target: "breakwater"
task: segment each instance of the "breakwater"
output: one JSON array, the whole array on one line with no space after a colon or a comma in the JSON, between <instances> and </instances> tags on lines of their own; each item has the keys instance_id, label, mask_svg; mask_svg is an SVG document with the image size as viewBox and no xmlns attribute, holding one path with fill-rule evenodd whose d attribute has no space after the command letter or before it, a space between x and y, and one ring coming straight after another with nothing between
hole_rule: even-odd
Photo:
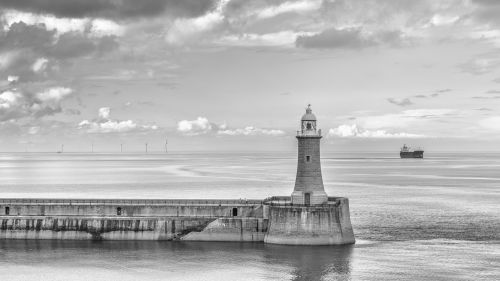
<instances>
[{"instance_id":1,"label":"breakwater","mask_svg":"<svg viewBox=\"0 0 500 281\"><path fill-rule=\"evenodd\" d=\"M291 204L290 197L272 197L263 200L141 200L93 199L0 199L0 239L50 239L83 240L176 240L262 242L285 244L319 244L327 242L331 244L345 244L354 242L349 216L348 203L347 199L330 197L327 203L312 207Z\"/></svg>"},{"instance_id":2,"label":"breakwater","mask_svg":"<svg viewBox=\"0 0 500 281\"><path fill-rule=\"evenodd\" d=\"M263 201L253 200L115 200L93 199L0 199L0 239L81 239L104 240L186 240L209 241L263 241L267 228L267 220L263 215Z\"/></svg>"}]
</instances>

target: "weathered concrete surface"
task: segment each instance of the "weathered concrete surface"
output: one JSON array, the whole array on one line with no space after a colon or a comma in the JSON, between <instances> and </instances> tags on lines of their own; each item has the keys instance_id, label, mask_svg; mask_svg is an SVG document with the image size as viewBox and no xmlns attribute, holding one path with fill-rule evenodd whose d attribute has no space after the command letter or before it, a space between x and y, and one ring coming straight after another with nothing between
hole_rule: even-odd
<instances>
[{"instance_id":1,"label":"weathered concrete surface","mask_svg":"<svg viewBox=\"0 0 500 281\"><path fill-rule=\"evenodd\" d=\"M269 205L269 218L268 231L264 239L264 243L298 245L330 245L351 244L355 243L355 239L350 220L349 206L347 198L336 198L334 202L327 204L313 206L281 205Z\"/></svg>"},{"instance_id":2,"label":"weathered concrete surface","mask_svg":"<svg viewBox=\"0 0 500 281\"><path fill-rule=\"evenodd\" d=\"M267 219L245 218L238 219L226 218L220 218L211 222L201 231L197 232L193 231L182 237L181 240L204 241L243 241L262 242L267 231Z\"/></svg>"},{"instance_id":3,"label":"weathered concrete surface","mask_svg":"<svg viewBox=\"0 0 500 281\"><path fill-rule=\"evenodd\" d=\"M238 219L228 218L219 218L209 223L210 224L202 230L198 232L191 232L181 238L181 240L204 241L245 241L260 242L264 241L264 238L267 231L267 227L268 223L267 219L245 218Z\"/></svg>"},{"instance_id":4,"label":"weathered concrete surface","mask_svg":"<svg viewBox=\"0 0 500 281\"><path fill-rule=\"evenodd\" d=\"M179 240L202 241L238 241L304 245L323 244L342 244L355 243L350 221L348 201L346 198L330 198L328 204L311 206L287 205L291 197L273 197L273 199L262 201L218 200L208 201L158 200L153 202L147 200L62 200L0 199L0 239L53 239L126 240ZM285 205L274 205L273 202L285 202ZM117 213L119 207L121 212Z\"/></svg>"},{"instance_id":5,"label":"weathered concrete surface","mask_svg":"<svg viewBox=\"0 0 500 281\"><path fill-rule=\"evenodd\" d=\"M121 217L59 217L37 216L0 216L0 239L52 239L85 240L186 240L209 241L244 241L253 242L262 241L267 230L267 220L252 218L233 218L173 217L147 217L143 218Z\"/></svg>"},{"instance_id":6,"label":"weathered concrete surface","mask_svg":"<svg viewBox=\"0 0 500 281\"><path fill-rule=\"evenodd\" d=\"M213 241L263 241L267 226L267 220L263 218L263 206L262 201L256 200L114 200L92 199L0 199L0 239L82 239L105 240L190 240Z\"/></svg>"}]
</instances>

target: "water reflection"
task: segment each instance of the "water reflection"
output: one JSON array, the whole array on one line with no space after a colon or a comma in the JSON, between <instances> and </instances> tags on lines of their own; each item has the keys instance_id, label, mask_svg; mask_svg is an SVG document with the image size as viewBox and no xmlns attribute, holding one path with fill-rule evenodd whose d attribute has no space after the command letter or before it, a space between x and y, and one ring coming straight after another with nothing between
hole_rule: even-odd
<instances>
[{"instance_id":1,"label":"water reflection","mask_svg":"<svg viewBox=\"0 0 500 281\"><path fill-rule=\"evenodd\" d=\"M350 280L351 263L350 262L353 245L335 246L295 246L273 245L264 245L265 250L265 256L268 261L272 263L285 263L293 268L292 275L292 280Z\"/></svg>"},{"instance_id":2,"label":"water reflection","mask_svg":"<svg viewBox=\"0 0 500 281\"><path fill-rule=\"evenodd\" d=\"M310 247L298 246L266 245L262 243L174 242L124 241L107 241L95 242L91 241L31 240L0 240L0 266L15 270L16 264L26 264L37 265L33 270L47 270L52 276L63 275L77 267L81 271L88 273L88 277L98 281L103 272L112 272L125 281L134 274L140 273L142 277L151 280L165 280L165 275L170 280L194 280L203 275L202 280L259 280L350 280L352 246L325 247L321 246ZM25 278L33 273L25 272Z\"/></svg>"}]
</instances>

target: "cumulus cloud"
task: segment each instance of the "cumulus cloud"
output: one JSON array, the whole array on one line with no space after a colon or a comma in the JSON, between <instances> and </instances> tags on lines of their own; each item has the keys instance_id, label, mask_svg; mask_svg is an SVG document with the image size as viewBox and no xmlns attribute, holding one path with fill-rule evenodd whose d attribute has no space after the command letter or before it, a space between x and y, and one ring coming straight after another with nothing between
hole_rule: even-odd
<instances>
[{"instance_id":1,"label":"cumulus cloud","mask_svg":"<svg viewBox=\"0 0 500 281\"><path fill-rule=\"evenodd\" d=\"M37 92L36 97L43 102L59 102L66 97L70 95L73 91L71 88L59 87L54 87L38 93Z\"/></svg>"},{"instance_id":2,"label":"cumulus cloud","mask_svg":"<svg viewBox=\"0 0 500 281\"><path fill-rule=\"evenodd\" d=\"M247 126L243 128L229 128L227 124L225 123L218 125L214 123L209 122L207 118L203 117L199 117L194 120L183 120L178 123L177 130L181 133L185 135L193 136L206 134L213 133L218 135L237 136L269 135L270 136L279 136L286 135L284 131L276 129L269 129L257 128L253 126Z\"/></svg>"},{"instance_id":3,"label":"cumulus cloud","mask_svg":"<svg viewBox=\"0 0 500 281\"><path fill-rule=\"evenodd\" d=\"M110 115L110 111L111 111L109 107L103 107L99 109L98 114L99 118L106 119L108 119Z\"/></svg>"},{"instance_id":4,"label":"cumulus cloud","mask_svg":"<svg viewBox=\"0 0 500 281\"><path fill-rule=\"evenodd\" d=\"M389 98L386 100L390 103L400 106L408 106L413 104L413 102L408 98Z\"/></svg>"},{"instance_id":5,"label":"cumulus cloud","mask_svg":"<svg viewBox=\"0 0 500 281\"><path fill-rule=\"evenodd\" d=\"M246 136L255 135L261 135L280 136L285 135L285 132L281 130L273 129L266 129L256 128L252 126L248 126L244 128L232 129L227 129L219 130L217 133L221 135L226 135L235 136L242 135Z\"/></svg>"},{"instance_id":6,"label":"cumulus cloud","mask_svg":"<svg viewBox=\"0 0 500 281\"><path fill-rule=\"evenodd\" d=\"M424 135L405 133L406 132L391 133L384 130L367 130L360 128L355 124L349 125L345 124L329 130L328 135L330 137L336 136L337 137L349 137L372 138L420 138L425 137Z\"/></svg>"},{"instance_id":7,"label":"cumulus cloud","mask_svg":"<svg viewBox=\"0 0 500 281\"><path fill-rule=\"evenodd\" d=\"M213 128L213 125L209 122L207 118L203 117L198 117L197 119L193 120L183 120L179 122L178 121L177 130L180 132L186 135L196 135L205 134L211 132Z\"/></svg>"},{"instance_id":8,"label":"cumulus cloud","mask_svg":"<svg viewBox=\"0 0 500 281\"><path fill-rule=\"evenodd\" d=\"M62 111L61 102L73 93L73 89L62 87L52 87L36 93L18 91L18 89L10 89L0 93L0 121L14 120L27 117L37 117L37 118L58 113Z\"/></svg>"},{"instance_id":9,"label":"cumulus cloud","mask_svg":"<svg viewBox=\"0 0 500 281\"><path fill-rule=\"evenodd\" d=\"M84 130L89 133L126 133L131 132L144 131L157 130L159 126L155 125L140 125L132 120L114 120L110 119L110 113L111 111L109 107L104 107L99 109L98 114L99 114L99 118L92 120L85 120L81 121L78 125L78 129Z\"/></svg>"}]
</instances>

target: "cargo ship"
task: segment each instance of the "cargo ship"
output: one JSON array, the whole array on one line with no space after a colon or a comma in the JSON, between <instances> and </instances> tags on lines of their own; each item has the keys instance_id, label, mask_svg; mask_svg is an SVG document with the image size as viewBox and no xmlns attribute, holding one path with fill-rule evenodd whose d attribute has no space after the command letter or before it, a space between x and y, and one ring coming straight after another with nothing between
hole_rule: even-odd
<instances>
[{"instance_id":1,"label":"cargo ship","mask_svg":"<svg viewBox=\"0 0 500 281\"><path fill-rule=\"evenodd\" d=\"M409 147L404 144L400 151L400 157L403 158L423 158L424 150L420 148L414 149L413 149Z\"/></svg>"}]
</instances>

